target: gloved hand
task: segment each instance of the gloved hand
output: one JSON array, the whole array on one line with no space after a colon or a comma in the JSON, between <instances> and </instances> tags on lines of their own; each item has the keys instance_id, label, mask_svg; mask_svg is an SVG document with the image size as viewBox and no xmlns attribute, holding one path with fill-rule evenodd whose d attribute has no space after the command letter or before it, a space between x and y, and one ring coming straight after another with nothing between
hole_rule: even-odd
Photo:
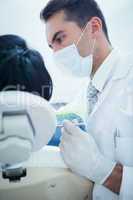
<instances>
[{"instance_id":1,"label":"gloved hand","mask_svg":"<svg viewBox=\"0 0 133 200\"><path fill-rule=\"evenodd\" d=\"M65 162L72 171L75 172L80 175L85 177L94 182L98 184L103 184L104 182L108 177L110 175L116 164L116 163L103 156L100 152L96 143L92 136L90 134L83 131L79 128L75 126L72 122L68 121L64 121L64 127L62 130L62 134L60 146L61 154Z\"/></svg>"}]
</instances>

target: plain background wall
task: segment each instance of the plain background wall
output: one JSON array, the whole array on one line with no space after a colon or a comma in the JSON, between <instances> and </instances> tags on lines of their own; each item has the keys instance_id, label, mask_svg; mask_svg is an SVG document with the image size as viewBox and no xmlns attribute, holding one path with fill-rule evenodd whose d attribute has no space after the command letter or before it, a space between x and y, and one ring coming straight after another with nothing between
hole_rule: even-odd
<instances>
[{"instance_id":1,"label":"plain background wall","mask_svg":"<svg viewBox=\"0 0 133 200\"><path fill-rule=\"evenodd\" d=\"M81 80L71 77L63 76L59 70L55 67L53 62L51 52L48 47L46 42L45 33L45 25L41 22L39 17L40 13L40 10L44 7L48 0L0 0L0 35L5 34L17 34L25 38L28 42L31 47L35 48L41 52L44 57L46 65L53 79L54 83L54 92L52 101L57 102L67 101L71 101L78 92L84 85L86 81L85 79ZM116 46L124 51L132 51L132 45L133 25L132 27L133 15L132 10L133 4L133 0L118 0L116 3L116 0L98 0L105 15L109 30L111 40L114 46Z\"/></svg>"}]
</instances>

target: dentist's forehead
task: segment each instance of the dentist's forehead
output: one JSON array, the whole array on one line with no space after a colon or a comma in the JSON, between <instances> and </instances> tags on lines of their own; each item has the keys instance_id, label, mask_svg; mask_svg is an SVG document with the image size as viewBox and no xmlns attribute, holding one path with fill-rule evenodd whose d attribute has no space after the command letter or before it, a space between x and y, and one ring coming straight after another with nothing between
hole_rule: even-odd
<instances>
[{"instance_id":1,"label":"dentist's forehead","mask_svg":"<svg viewBox=\"0 0 133 200\"><path fill-rule=\"evenodd\" d=\"M48 43L51 43L54 36L57 32L64 31L66 30L65 26L66 27L67 20L66 22L65 17L64 11L61 11L57 13L49 19L46 23L46 35Z\"/></svg>"}]
</instances>

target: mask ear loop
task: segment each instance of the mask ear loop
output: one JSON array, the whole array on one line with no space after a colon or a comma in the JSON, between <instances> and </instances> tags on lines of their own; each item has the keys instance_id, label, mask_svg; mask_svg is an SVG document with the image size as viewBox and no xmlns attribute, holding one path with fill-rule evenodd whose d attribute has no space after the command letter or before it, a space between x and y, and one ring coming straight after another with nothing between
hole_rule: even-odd
<instances>
[{"instance_id":1,"label":"mask ear loop","mask_svg":"<svg viewBox=\"0 0 133 200\"><path fill-rule=\"evenodd\" d=\"M96 42L96 38L95 37L92 47L92 51L91 53L93 56L95 47Z\"/></svg>"},{"instance_id":2,"label":"mask ear loop","mask_svg":"<svg viewBox=\"0 0 133 200\"><path fill-rule=\"evenodd\" d=\"M78 45L86 30L88 26L89 22L88 22L81 34L75 46L76 46L78 52ZM80 63L82 59L81 60L82 57L80 55Z\"/></svg>"},{"instance_id":3,"label":"mask ear loop","mask_svg":"<svg viewBox=\"0 0 133 200\"><path fill-rule=\"evenodd\" d=\"M92 46L90 55L92 55L92 57L93 57L94 54L95 44L96 44L96 38L95 38ZM80 40L80 41L86 30L86 29L88 27L89 21L84 29L79 39L78 39L78 42L77 41L76 48ZM90 78L92 81L93 77L91 73ZM94 59L92 58L92 59ZM81 61L81 59L80 60Z\"/></svg>"},{"instance_id":4,"label":"mask ear loop","mask_svg":"<svg viewBox=\"0 0 133 200\"><path fill-rule=\"evenodd\" d=\"M88 22L81 34L77 42L76 43L76 47L77 47L79 43L85 32L88 26L89 22Z\"/></svg>"},{"instance_id":5,"label":"mask ear loop","mask_svg":"<svg viewBox=\"0 0 133 200\"><path fill-rule=\"evenodd\" d=\"M76 44L76 48L77 47L80 41L84 34L89 24L89 22L88 22L80 36ZM96 38L95 37L94 42L92 48L91 54L93 55L96 42ZM77 48L77 49L78 49L79 48Z\"/></svg>"},{"instance_id":6,"label":"mask ear loop","mask_svg":"<svg viewBox=\"0 0 133 200\"><path fill-rule=\"evenodd\" d=\"M92 57L93 57L94 53L95 44L96 44L96 38L94 39L93 46L92 46L92 52L91 52ZM93 74L91 72L90 78L92 82L92 79L93 79ZM93 59L93 58L92 58Z\"/></svg>"}]
</instances>

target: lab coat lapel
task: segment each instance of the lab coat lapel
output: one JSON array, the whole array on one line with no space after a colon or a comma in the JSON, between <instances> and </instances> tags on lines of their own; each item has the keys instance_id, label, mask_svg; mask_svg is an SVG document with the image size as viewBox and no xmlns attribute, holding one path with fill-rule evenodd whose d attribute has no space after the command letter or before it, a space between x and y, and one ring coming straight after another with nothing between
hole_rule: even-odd
<instances>
[{"instance_id":1,"label":"lab coat lapel","mask_svg":"<svg viewBox=\"0 0 133 200\"><path fill-rule=\"evenodd\" d=\"M90 115L91 118L100 107L109 94L110 94L111 90L116 83L118 81L126 78L130 72L130 70L133 66L132 67L132 62L131 62L133 59L132 60L132 55L128 54L130 55L128 55L122 59L122 61L117 64L116 69L116 70L113 77L112 78L108 83L106 86L105 90L104 90L100 96L100 98L98 102L96 104L91 114Z\"/></svg>"}]
</instances>

